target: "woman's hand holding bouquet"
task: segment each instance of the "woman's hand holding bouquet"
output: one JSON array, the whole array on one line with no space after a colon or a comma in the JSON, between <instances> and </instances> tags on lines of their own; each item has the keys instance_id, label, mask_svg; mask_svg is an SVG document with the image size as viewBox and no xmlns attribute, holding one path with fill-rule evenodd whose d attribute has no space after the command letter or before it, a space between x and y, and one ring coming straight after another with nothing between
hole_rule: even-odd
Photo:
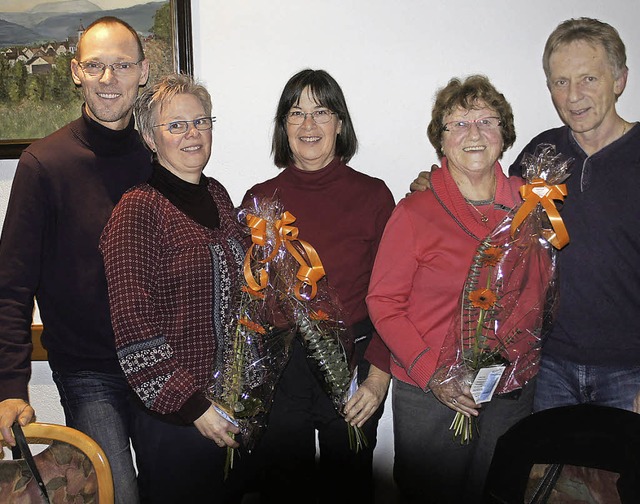
<instances>
[{"instance_id":1,"label":"woman's hand holding bouquet","mask_svg":"<svg viewBox=\"0 0 640 504\"><path fill-rule=\"evenodd\" d=\"M263 431L278 380L289 358L292 338L298 333L321 383L339 413L345 417L344 407L357 389L354 371L350 365L353 342L341 313L340 303L327 284L320 258L310 244L298 239L298 230L292 224L296 218L284 210L276 198L254 198L253 207L239 211L239 217L247 222L251 234L252 244L245 257L244 266L245 283L238 295L237 317L231 321L226 340L218 342L218 354L209 395L218 413L238 428L245 449L251 450ZM350 430L350 444L356 450L367 443L359 427L367 419L360 416ZM234 443L226 442L228 449L226 473L232 468L236 444L234 428L229 434ZM364 396L369 409L372 402L366 388L354 401L359 404ZM379 401L379 394L372 394ZM360 412L364 408L353 407Z\"/></svg>"},{"instance_id":2,"label":"woman's hand holding bouquet","mask_svg":"<svg viewBox=\"0 0 640 504\"><path fill-rule=\"evenodd\" d=\"M545 144L538 146L535 154L523 158L524 172L527 183L519 190L524 200L520 206L510 212L480 244L474 256L460 297L459 310L454 318L441 350L437 368L428 386L440 401L457 412L451 427L464 444L473 437L472 417L477 415L481 403L490 401L494 394L508 393L523 387L537 372L543 331L552 321L557 301L556 251L568 243L568 234L556 209L554 200L562 201L566 193L563 181L569 176L568 167L572 160L555 155L555 146Z\"/></svg>"}]
</instances>

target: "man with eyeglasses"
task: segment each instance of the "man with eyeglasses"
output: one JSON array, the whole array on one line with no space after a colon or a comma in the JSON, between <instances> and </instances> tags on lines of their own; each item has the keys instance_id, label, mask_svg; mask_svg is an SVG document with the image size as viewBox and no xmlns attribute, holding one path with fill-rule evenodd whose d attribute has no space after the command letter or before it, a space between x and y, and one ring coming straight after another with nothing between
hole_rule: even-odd
<instances>
[{"instance_id":1,"label":"man with eyeglasses","mask_svg":"<svg viewBox=\"0 0 640 504\"><path fill-rule=\"evenodd\" d=\"M564 126L548 130L535 137L510 167L510 175L521 175L523 154L532 152L539 143L552 143L560 154L574 158L571 175L566 182L568 195L560 212L572 241L559 253L559 280L560 298L553 326L545 337L540 368L537 377L534 411L575 404L590 403L640 412L640 331L636 325L640 307L640 206L637 202L640 191L640 127L620 117L616 110L616 102L625 89L628 72L625 46L615 28L596 19L578 18L561 22L547 40L543 55L543 65L551 98ZM411 185L411 190L425 190L427 180L423 172Z\"/></svg>"},{"instance_id":2,"label":"man with eyeglasses","mask_svg":"<svg viewBox=\"0 0 640 504\"><path fill-rule=\"evenodd\" d=\"M114 17L104 17L91 24L81 37L71 69L74 82L81 87L85 101L80 118L26 148L20 158L13 183L0 244L0 434L13 445L10 427L15 420L24 425L35 418L35 412L28 402L28 384L31 373L30 357L32 312L37 299L44 327L43 340L68 425L81 430L96 440L105 451L112 469L117 503L136 504L139 499L130 445L129 389L116 357L103 262L98 247L99 237L115 205L127 189L148 179L151 172L150 156L135 129L132 110L140 87L147 82L149 67L139 37L131 26Z\"/></svg>"}]
</instances>

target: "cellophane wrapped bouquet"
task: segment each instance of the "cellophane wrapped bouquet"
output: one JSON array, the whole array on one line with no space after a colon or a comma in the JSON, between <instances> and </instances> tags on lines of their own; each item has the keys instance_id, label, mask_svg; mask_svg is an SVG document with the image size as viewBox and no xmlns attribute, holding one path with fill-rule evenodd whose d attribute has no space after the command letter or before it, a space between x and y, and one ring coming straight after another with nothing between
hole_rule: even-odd
<instances>
[{"instance_id":1,"label":"cellophane wrapped bouquet","mask_svg":"<svg viewBox=\"0 0 640 504\"><path fill-rule=\"evenodd\" d=\"M351 396L357 389L357 365L351 358L354 348L353 338L343 316L341 305L336 295L324 279L319 281L317 294L313 299L299 298L295 295L287 297L291 307L292 320L297 328L297 332L306 351L307 358L317 378L339 414L344 416L344 407ZM356 452L369 444L360 427L348 425L350 448Z\"/></svg>"},{"instance_id":2,"label":"cellophane wrapped bouquet","mask_svg":"<svg viewBox=\"0 0 640 504\"><path fill-rule=\"evenodd\" d=\"M275 231L281 240L282 259L270 273L271 283L279 301L280 311L294 328L305 349L307 358L314 373L339 414L344 416L344 406L357 388L356 363L352 362L354 339L346 322L342 305L336 293L329 285L320 258L312 245L298 237L298 229L292 225L295 221L295 216L283 210L279 218L274 223ZM349 425L349 443L352 450L357 451L367 444L366 437L359 427ZM274 205L277 200L275 196L271 199L262 199L262 204Z\"/></svg>"},{"instance_id":3,"label":"cellophane wrapped bouquet","mask_svg":"<svg viewBox=\"0 0 640 504\"><path fill-rule=\"evenodd\" d=\"M298 229L292 225L296 218L284 209L275 196L271 198L253 198L250 205L238 211L239 219L246 224L251 234L251 245L246 254L243 267L244 281L238 294L238 314L222 341L218 341L218 354L208 395L219 412L239 427L243 446L250 451L255 445L264 429L279 377L289 359L292 339L299 334L321 382L340 414L349 396L352 372L350 361L351 350L348 329L341 314L340 303L328 287L321 262L314 248L308 243L298 238ZM233 466L235 449L228 447L225 477ZM366 440L357 427L351 429L357 448Z\"/></svg>"},{"instance_id":4,"label":"cellophane wrapped bouquet","mask_svg":"<svg viewBox=\"0 0 640 504\"><path fill-rule=\"evenodd\" d=\"M243 271L244 281L236 296L236 315L218 343L218 351L208 395L219 413L239 427L242 444L247 451L251 451L263 432L278 380L289 358L290 344L294 336L294 330L281 312L280 300L269 273L282 267L283 253L280 249L280 240L274 233L274 226L279 210L277 203L263 203L256 200L254 208L240 210L237 215L241 222L255 225L250 228L254 240L244 259ZM228 447L225 468L225 478L233 466L236 449Z\"/></svg>"},{"instance_id":5,"label":"cellophane wrapped bouquet","mask_svg":"<svg viewBox=\"0 0 640 504\"><path fill-rule=\"evenodd\" d=\"M534 377L538 369L542 335L552 322L558 298L557 285L557 251L568 243L569 238L553 200L562 200L567 193L563 182L569 175L568 169L572 160L556 154L554 145L540 144L534 153L523 157L523 176L527 182L519 189L524 201L506 216L480 244L475 253L459 301L459 307L444 341L436 370L428 385L438 398L459 396L470 391L476 403L488 402L494 394L504 394L520 389ZM450 427L463 444L470 442L474 435L473 419L457 411Z\"/></svg>"}]
</instances>

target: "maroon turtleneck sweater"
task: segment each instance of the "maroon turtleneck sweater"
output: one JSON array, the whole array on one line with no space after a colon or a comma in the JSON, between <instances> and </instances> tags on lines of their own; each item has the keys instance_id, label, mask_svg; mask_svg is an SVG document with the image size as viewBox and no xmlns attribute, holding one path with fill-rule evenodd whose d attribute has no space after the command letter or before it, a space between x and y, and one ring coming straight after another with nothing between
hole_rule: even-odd
<instances>
[{"instance_id":1,"label":"maroon turtleneck sweater","mask_svg":"<svg viewBox=\"0 0 640 504\"><path fill-rule=\"evenodd\" d=\"M284 208L296 217L295 225L299 230L299 238L308 242L316 249L324 266L329 283L337 292L346 313L346 322L352 325L368 317L365 300L375 257L385 225L395 205L391 192L383 181L354 170L336 157L328 166L316 171L303 171L292 164L274 178L256 185L247 191L243 200L244 207L253 195L269 197L275 194L283 204ZM366 355L369 360L381 369L388 370L389 351L381 344L369 347L377 356Z\"/></svg>"},{"instance_id":2,"label":"maroon turtleneck sweater","mask_svg":"<svg viewBox=\"0 0 640 504\"><path fill-rule=\"evenodd\" d=\"M84 110L81 117L48 136L31 144L20 157L14 179L0 244L0 395L0 399L28 397L27 387L30 376L31 325L34 294L37 298L44 327L43 342L48 351L51 368L59 371L80 369L119 373L120 369L115 350L103 263L98 247L99 237L115 205L126 190L148 178L151 173L150 154L142 144L132 118L126 129L114 131L98 124L87 116Z\"/></svg>"}]
</instances>

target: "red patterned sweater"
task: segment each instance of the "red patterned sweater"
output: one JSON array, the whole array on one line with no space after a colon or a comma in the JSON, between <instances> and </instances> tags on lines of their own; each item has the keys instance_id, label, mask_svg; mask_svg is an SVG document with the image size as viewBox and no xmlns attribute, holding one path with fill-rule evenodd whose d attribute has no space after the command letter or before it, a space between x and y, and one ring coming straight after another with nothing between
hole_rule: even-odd
<instances>
[{"instance_id":1,"label":"red patterned sweater","mask_svg":"<svg viewBox=\"0 0 640 504\"><path fill-rule=\"evenodd\" d=\"M234 320L233 297L237 291L244 251L242 244L243 234L237 222L230 197L222 185L213 179L209 179L208 189L219 210L220 228L210 229L195 222L149 184L143 184L127 192L115 209L102 235L100 246L104 258L114 330L119 361L130 385L148 409L190 424L210 407L204 391L210 383L219 343Z\"/></svg>"}]
</instances>

